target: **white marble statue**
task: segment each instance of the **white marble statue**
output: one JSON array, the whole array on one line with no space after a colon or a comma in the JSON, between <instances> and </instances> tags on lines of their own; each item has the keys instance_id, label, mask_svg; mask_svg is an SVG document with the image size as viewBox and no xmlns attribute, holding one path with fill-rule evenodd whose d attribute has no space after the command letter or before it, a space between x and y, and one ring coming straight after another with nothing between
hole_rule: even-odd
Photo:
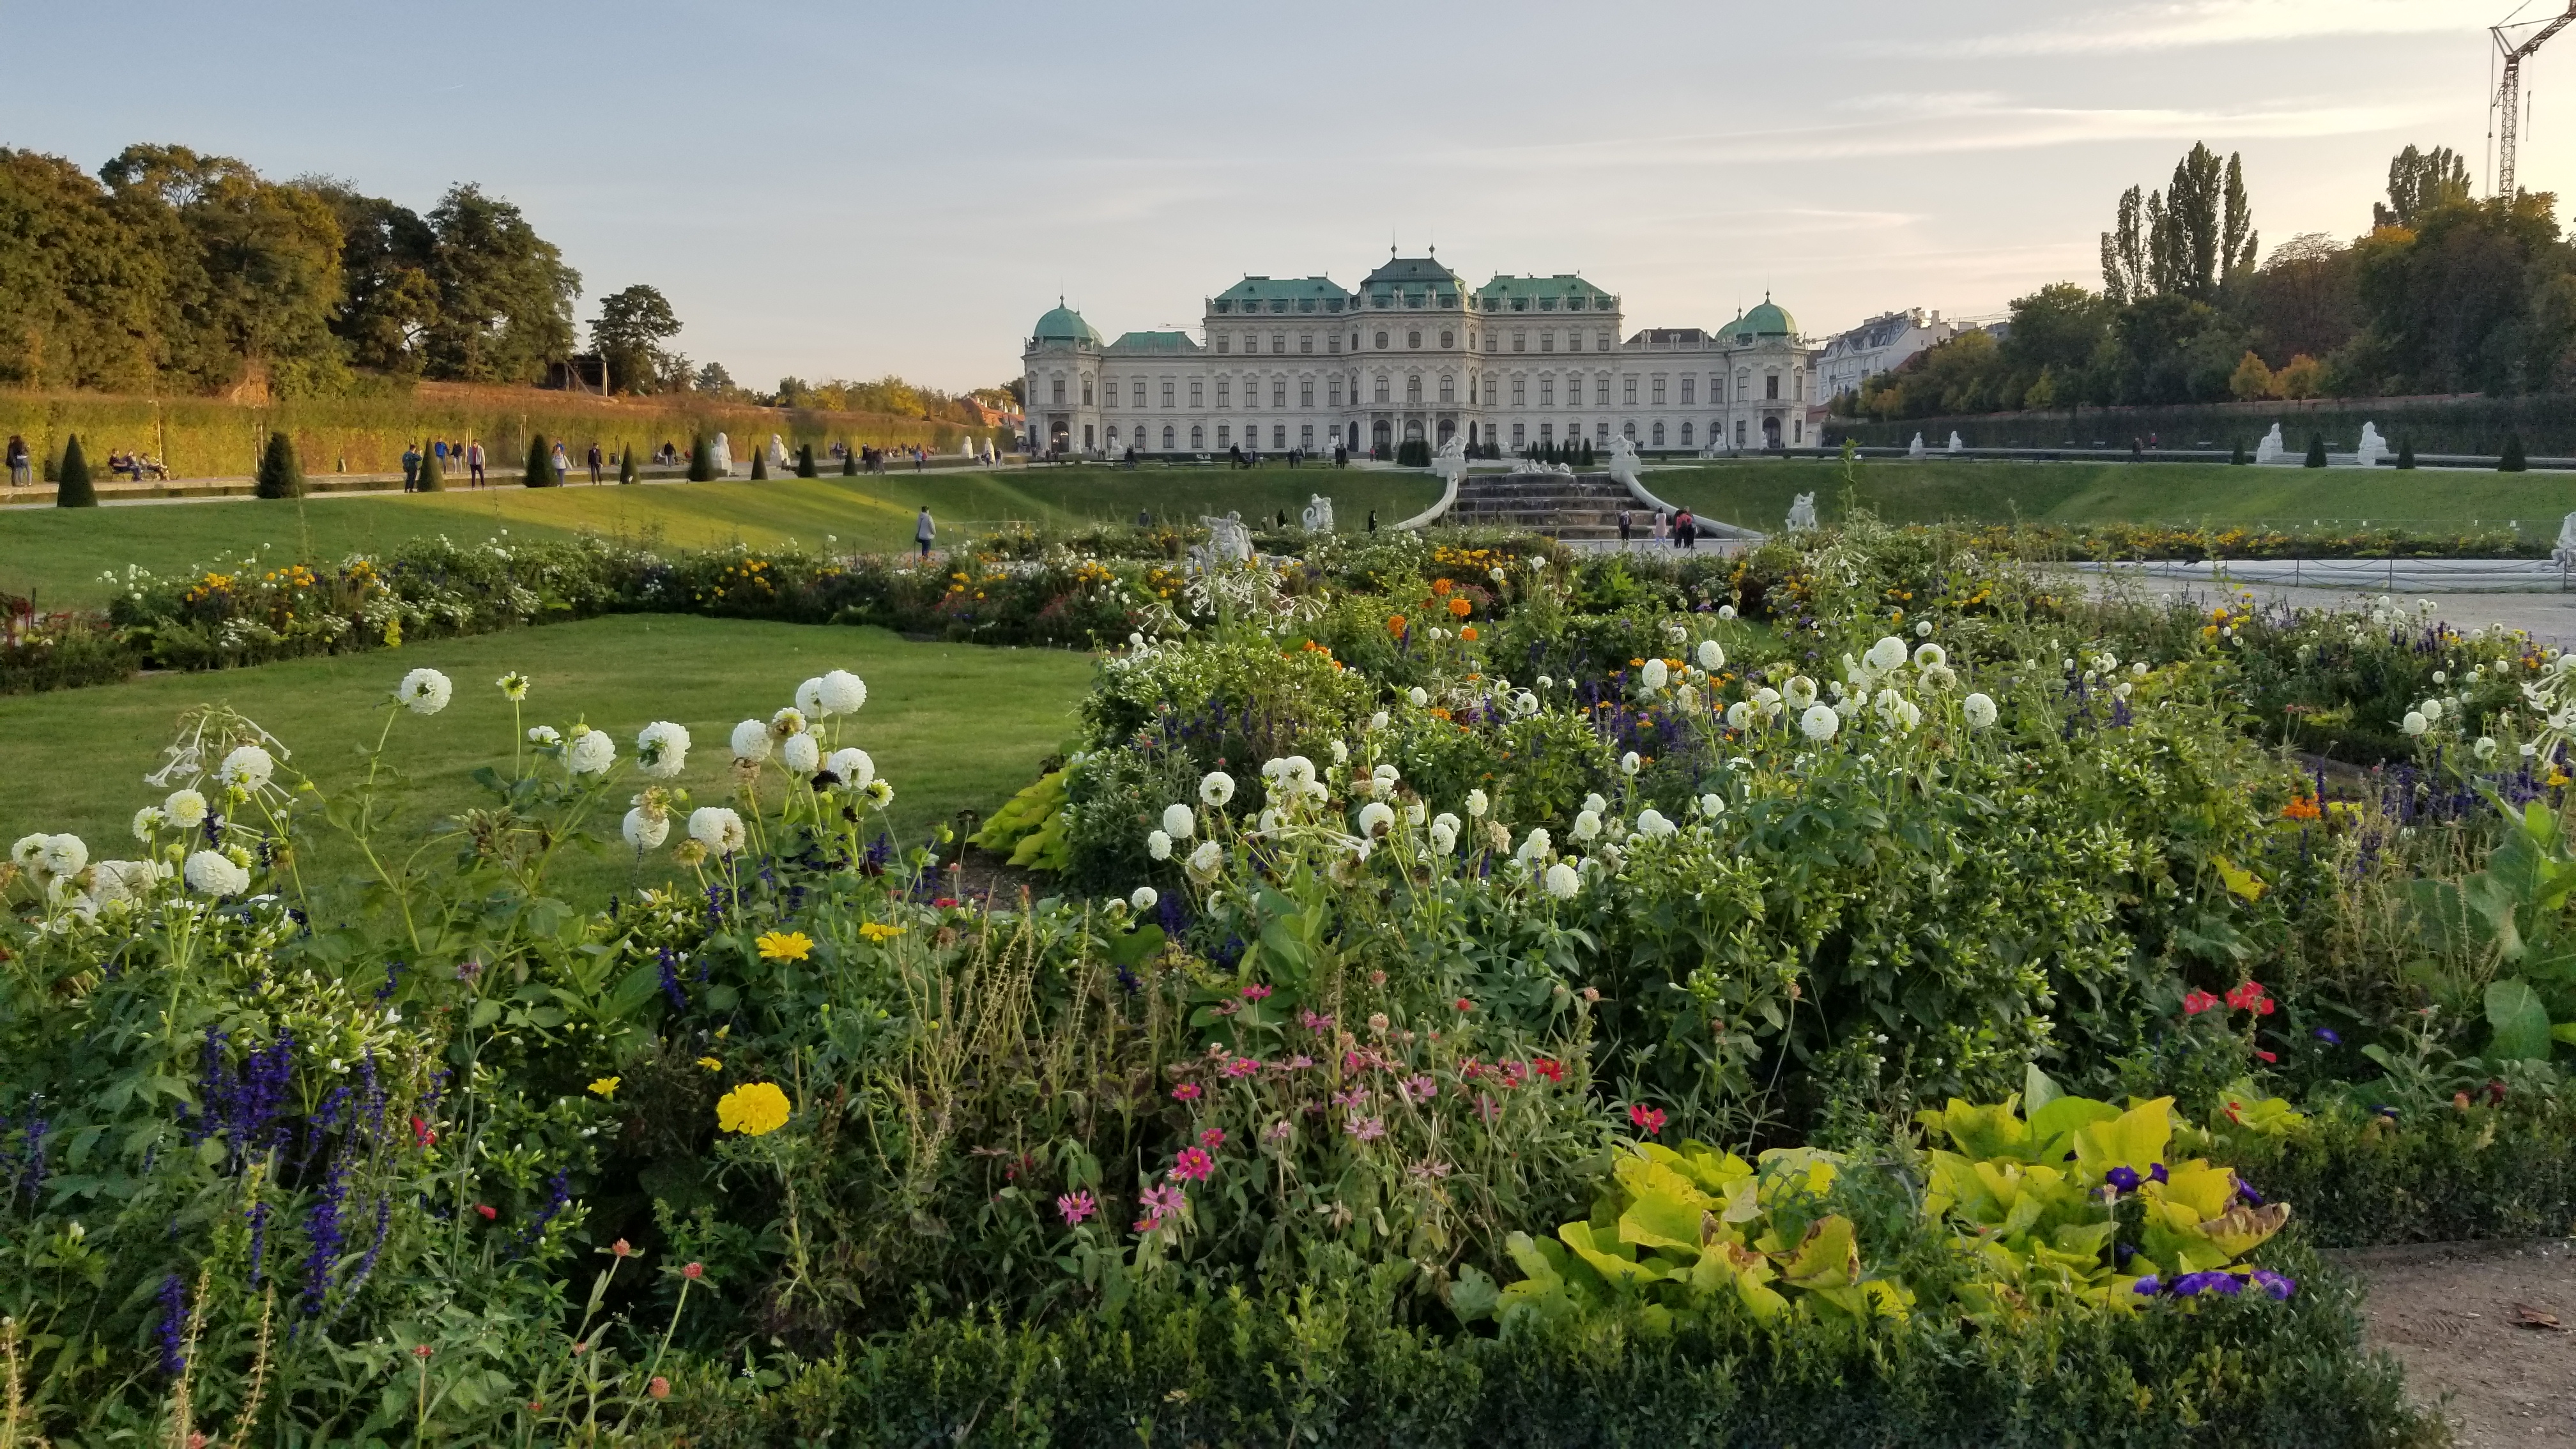
<instances>
[{"instance_id":1,"label":"white marble statue","mask_svg":"<svg viewBox=\"0 0 2576 1449\"><path fill-rule=\"evenodd\" d=\"M2373 422L2366 421L2362 431L2357 454L2357 463L2363 467L2374 467L2383 459L2390 456L2390 450Z\"/></svg>"},{"instance_id":2,"label":"white marble statue","mask_svg":"<svg viewBox=\"0 0 2576 1449\"><path fill-rule=\"evenodd\" d=\"M977 454L976 442L973 438L969 437L961 440L961 451L960 456L970 460L976 458Z\"/></svg>"},{"instance_id":3,"label":"white marble statue","mask_svg":"<svg viewBox=\"0 0 2576 1449\"><path fill-rule=\"evenodd\" d=\"M1310 503L1301 511L1301 522L1308 532L1331 532L1334 527L1334 513L1332 499L1323 495L1310 495Z\"/></svg>"},{"instance_id":4,"label":"white marble statue","mask_svg":"<svg viewBox=\"0 0 2576 1449\"><path fill-rule=\"evenodd\" d=\"M1243 522L1239 511L1232 511L1222 518L1203 516L1199 521L1211 532L1205 555L1206 560L1229 563L1243 563L1251 560L1254 552L1249 527Z\"/></svg>"},{"instance_id":5,"label":"white marble statue","mask_svg":"<svg viewBox=\"0 0 2576 1449\"><path fill-rule=\"evenodd\" d=\"M773 470L785 469L788 461L788 454L780 434L773 433L768 446L768 453L770 465Z\"/></svg>"},{"instance_id":6,"label":"white marble statue","mask_svg":"<svg viewBox=\"0 0 2576 1449\"><path fill-rule=\"evenodd\" d=\"M1608 465L1608 474L1612 480L1632 490L1639 486L1640 472L1640 459L1632 440L1623 435L1612 439Z\"/></svg>"},{"instance_id":7,"label":"white marble statue","mask_svg":"<svg viewBox=\"0 0 2576 1449\"><path fill-rule=\"evenodd\" d=\"M1795 495L1785 525L1787 530L1794 531L1815 529L1818 525L1814 504L1815 493L1810 492Z\"/></svg>"},{"instance_id":8,"label":"white marble statue","mask_svg":"<svg viewBox=\"0 0 2576 1449\"><path fill-rule=\"evenodd\" d=\"M2562 569L2576 568L2576 512L2570 512L2562 522L2562 527L2551 555L2551 561Z\"/></svg>"},{"instance_id":9,"label":"white marble statue","mask_svg":"<svg viewBox=\"0 0 2576 1449\"><path fill-rule=\"evenodd\" d=\"M2255 462L2259 464L2274 462L2283 455L2284 447L2281 424L2276 422L2258 445L2255 455Z\"/></svg>"},{"instance_id":10,"label":"white marble statue","mask_svg":"<svg viewBox=\"0 0 2576 1449\"><path fill-rule=\"evenodd\" d=\"M1919 431L1913 438L1906 453L1909 460L1921 460L1925 458L1927 453L1924 437Z\"/></svg>"},{"instance_id":11,"label":"white marble statue","mask_svg":"<svg viewBox=\"0 0 2576 1449\"><path fill-rule=\"evenodd\" d=\"M1463 434L1454 434L1433 457L1431 468L1433 475L1441 479L1445 485L1454 486L1463 482L1468 472Z\"/></svg>"},{"instance_id":12,"label":"white marble statue","mask_svg":"<svg viewBox=\"0 0 2576 1449\"><path fill-rule=\"evenodd\" d=\"M1954 429L1949 435L1946 450L1949 454L1958 455L1964 451L1963 437Z\"/></svg>"},{"instance_id":13,"label":"white marble statue","mask_svg":"<svg viewBox=\"0 0 2576 1449\"><path fill-rule=\"evenodd\" d=\"M721 431L714 435L711 448L712 464L717 477L730 477L733 469L732 452L728 434Z\"/></svg>"}]
</instances>

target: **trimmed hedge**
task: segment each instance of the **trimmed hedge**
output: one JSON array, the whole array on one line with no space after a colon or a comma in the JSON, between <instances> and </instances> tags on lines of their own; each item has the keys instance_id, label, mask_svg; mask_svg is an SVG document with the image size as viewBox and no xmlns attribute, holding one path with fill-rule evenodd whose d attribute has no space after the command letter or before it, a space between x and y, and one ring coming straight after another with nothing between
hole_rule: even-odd
<instances>
[{"instance_id":1,"label":"trimmed hedge","mask_svg":"<svg viewBox=\"0 0 2576 1449\"><path fill-rule=\"evenodd\" d=\"M2326 1248L2576 1235L2576 1108L2560 1102L2444 1107L2394 1119L2339 1111L2318 1113L2302 1133L2290 1139L2232 1138L2228 1149L2243 1175L2266 1195L2292 1201L2311 1241Z\"/></svg>"},{"instance_id":2,"label":"trimmed hedge","mask_svg":"<svg viewBox=\"0 0 2576 1449\"><path fill-rule=\"evenodd\" d=\"M2058 1315L2003 1334L1945 1324L1882 1324L1866 1332L1797 1316L1766 1325L1746 1319L1659 1339L1632 1320L1461 1338L1397 1322L1388 1288L1311 1288L1292 1300L1241 1296L1176 1301L1042 1326L1012 1325L988 1315L935 1315L791 1370L770 1387L710 1365L675 1385L669 1426L701 1449L793 1443L1033 1445L1531 1445L2082 1446L2086 1449L2439 1445L2444 1431L2406 1402L2396 1364L2362 1350L2356 1286L2294 1244L2273 1256L2304 1285L2290 1302L2209 1300L2192 1309Z\"/></svg>"}]
</instances>

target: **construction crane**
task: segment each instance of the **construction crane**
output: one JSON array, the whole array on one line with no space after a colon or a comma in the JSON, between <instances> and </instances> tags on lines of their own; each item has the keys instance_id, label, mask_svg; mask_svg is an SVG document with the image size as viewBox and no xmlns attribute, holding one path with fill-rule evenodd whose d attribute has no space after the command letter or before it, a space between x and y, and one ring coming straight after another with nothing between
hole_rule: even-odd
<instances>
[{"instance_id":1,"label":"construction crane","mask_svg":"<svg viewBox=\"0 0 2576 1449\"><path fill-rule=\"evenodd\" d=\"M2506 33L2513 20L2490 28L2502 60L2500 79L2494 100L2500 129L2496 157L2496 194L2509 200L2516 195L2515 166L2521 114L2520 63L2563 28L2576 21L2576 0L2569 0L2565 12L2541 24L2540 29L2517 45Z\"/></svg>"}]
</instances>

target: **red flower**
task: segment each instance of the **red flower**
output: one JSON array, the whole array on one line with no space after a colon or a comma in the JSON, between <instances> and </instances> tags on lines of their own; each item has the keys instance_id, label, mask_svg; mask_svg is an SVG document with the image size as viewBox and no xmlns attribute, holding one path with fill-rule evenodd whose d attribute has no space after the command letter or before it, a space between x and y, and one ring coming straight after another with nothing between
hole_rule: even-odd
<instances>
[{"instance_id":1,"label":"red flower","mask_svg":"<svg viewBox=\"0 0 2576 1449\"><path fill-rule=\"evenodd\" d=\"M612 1245L612 1252L619 1258L630 1256L634 1250L626 1239L620 1238Z\"/></svg>"},{"instance_id":2,"label":"red flower","mask_svg":"<svg viewBox=\"0 0 2576 1449\"><path fill-rule=\"evenodd\" d=\"M415 1115L410 1118L410 1124L417 1145L425 1149L438 1141L438 1133L427 1124L422 1117Z\"/></svg>"},{"instance_id":3,"label":"red flower","mask_svg":"<svg viewBox=\"0 0 2576 1449\"><path fill-rule=\"evenodd\" d=\"M1204 1181L1212 1175L1214 1168L1213 1158L1201 1148L1192 1147L1184 1149L1176 1155L1175 1162L1170 1175L1174 1178L1185 1181Z\"/></svg>"},{"instance_id":4,"label":"red flower","mask_svg":"<svg viewBox=\"0 0 2576 1449\"><path fill-rule=\"evenodd\" d=\"M427 1359L432 1355L433 1349L428 1344L420 1344L415 1346L412 1351L415 1357L421 1359Z\"/></svg>"},{"instance_id":5,"label":"red flower","mask_svg":"<svg viewBox=\"0 0 2576 1449\"><path fill-rule=\"evenodd\" d=\"M650 1381L647 1388L648 1395L657 1401L668 1399L670 1392L670 1383L666 1376L655 1375Z\"/></svg>"},{"instance_id":6,"label":"red flower","mask_svg":"<svg viewBox=\"0 0 2576 1449\"><path fill-rule=\"evenodd\" d=\"M2275 1008L2275 1004L2268 996L2260 984L2250 980L2231 990L2226 997L2226 1004L2233 1010L2251 1010L2260 1015L2269 1015Z\"/></svg>"},{"instance_id":7,"label":"red flower","mask_svg":"<svg viewBox=\"0 0 2576 1449\"><path fill-rule=\"evenodd\" d=\"M487 1221L495 1220L497 1216L497 1210L490 1206L476 1203L474 1210L480 1214Z\"/></svg>"},{"instance_id":8,"label":"red flower","mask_svg":"<svg viewBox=\"0 0 2576 1449\"><path fill-rule=\"evenodd\" d=\"M940 897L933 900L934 908L947 909L956 907L959 902L953 897Z\"/></svg>"},{"instance_id":9,"label":"red flower","mask_svg":"<svg viewBox=\"0 0 2576 1449\"><path fill-rule=\"evenodd\" d=\"M1202 1146L1211 1150L1221 1147L1227 1135L1222 1128L1211 1127L1202 1131L1198 1139Z\"/></svg>"},{"instance_id":10,"label":"red flower","mask_svg":"<svg viewBox=\"0 0 2576 1449\"><path fill-rule=\"evenodd\" d=\"M1666 1113L1661 1109L1635 1104L1628 1109L1628 1115L1632 1124L1650 1135L1659 1134L1667 1120Z\"/></svg>"},{"instance_id":11,"label":"red flower","mask_svg":"<svg viewBox=\"0 0 2576 1449\"><path fill-rule=\"evenodd\" d=\"M1257 1002L1269 998L1273 993L1273 988L1267 985L1257 984L1244 987L1241 993L1246 1000Z\"/></svg>"},{"instance_id":12,"label":"red flower","mask_svg":"<svg viewBox=\"0 0 2576 1449\"><path fill-rule=\"evenodd\" d=\"M2187 993L2183 999L2182 1008L2186 1016L2195 1016L2223 1004L2220 997L2196 989Z\"/></svg>"},{"instance_id":13,"label":"red flower","mask_svg":"<svg viewBox=\"0 0 2576 1449\"><path fill-rule=\"evenodd\" d=\"M1559 1083L1563 1081L1564 1070L1562 1064L1554 1059L1538 1058L1531 1061L1530 1066L1532 1070L1552 1083Z\"/></svg>"},{"instance_id":14,"label":"red flower","mask_svg":"<svg viewBox=\"0 0 2576 1449\"><path fill-rule=\"evenodd\" d=\"M1202 1094L1202 1089L1199 1084L1186 1082L1173 1087L1170 1095L1176 1100L1184 1102L1196 1101Z\"/></svg>"},{"instance_id":15,"label":"red flower","mask_svg":"<svg viewBox=\"0 0 2576 1449\"><path fill-rule=\"evenodd\" d=\"M2254 1054L2259 1059L2267 1064L2277 1063L2277 1056L2273 1052L2257 1048Z\"/></svg>"},{"instance_id":16,"label":"red flower","mask_svg":"<svg viewBox=\"0 0 2576 1449\"><path fill-rule=\"evenodd\" d=\"M697 1280L703 1276L704 1270L701 1263L693 1261L685 1265L682 1270L684 1278L691 1280Z\"/></svg>"},{"instance_id":17,"label":"red flower","mask_svg":"<svg viewBox=\"0 0 2576 1449\"><path fill-rule=\"evenodd\" d=\"M1464 1012L1474 1010L1474 1004L1469 998L1462 996L1455 1003L1455 1009Z\"/></svg>"}]
</instances>

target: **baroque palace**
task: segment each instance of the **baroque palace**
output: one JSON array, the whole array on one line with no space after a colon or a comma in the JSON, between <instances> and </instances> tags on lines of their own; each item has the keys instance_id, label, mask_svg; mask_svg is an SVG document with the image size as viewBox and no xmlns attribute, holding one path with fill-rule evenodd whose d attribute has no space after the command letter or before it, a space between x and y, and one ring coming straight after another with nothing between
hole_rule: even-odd
<instances>
[{"instance_id":1,"label":"baroque palace","mask_svg":"<svg viewBox=\"0 0 2576 1449\"><path fill-rule=\"evenodd\" d=\"M1823 410L1814 381L1817 349L1799 336L1793 318L1767 299L1719 328L1653 328L1624 336L1620 299L1575 275L1496 277L1475 289L1434 257L1391 258L1350 290L1321 275L1294 280L1249 276L1206 301L1200 338L1185 331L1130 331L1109 342L1077 312L1061 305L1041 316L1023 351L1031 450L1097 454L1372 449L1385 453L1416 439L1437 449L1455 436L1508 452L1626 436L1641 450L1714 452L1812 446Z\"/></svg>"}]
</instances>

